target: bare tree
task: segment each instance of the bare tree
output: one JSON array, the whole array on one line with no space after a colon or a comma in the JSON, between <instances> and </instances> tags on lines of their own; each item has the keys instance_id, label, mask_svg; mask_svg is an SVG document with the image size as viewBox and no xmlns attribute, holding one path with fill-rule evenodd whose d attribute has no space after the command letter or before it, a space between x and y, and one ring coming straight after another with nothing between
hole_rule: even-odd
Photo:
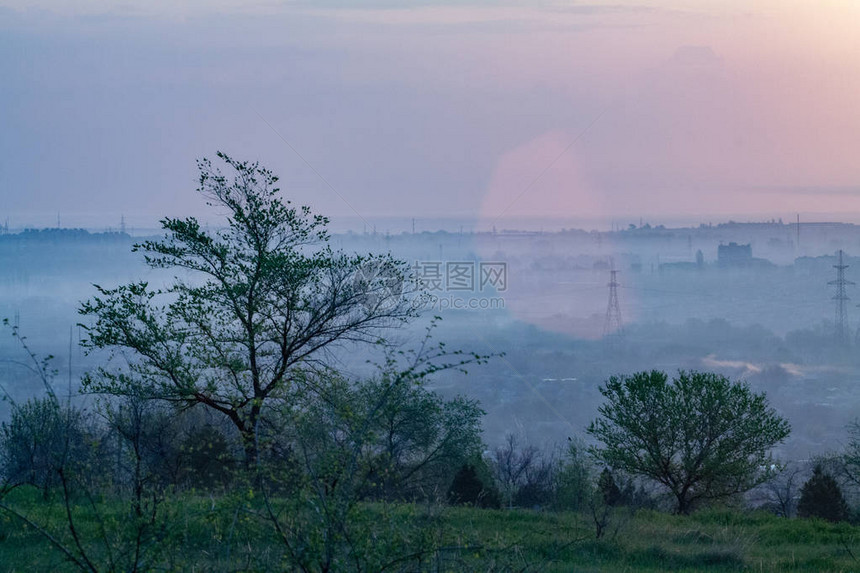
<instances>
[{"instance_id":1,"label":"bare tree","mask_svg":"<svg viewBox=\"0 0 860 573\"><path fill-rule=\"evenodd\" d=\"M777 475L763 486L763 491L767 506L773 509L774 513L783 517L790 518L795 516L800 495L800 489L808 472L805 468L805 464L795 463L789 463L782 467Z\"/></svg>"},{"instance_id":2,"label":"bare tree","mask_svg":"<svg viewBox=\"0 0 860 573\"><path fill-rule=\"evenodd\" d=\"M492 462L493 470L500 487L504 500L509 508L513 506L515 497L519 489L527 483L529 477L534 475L541 461L541 451L533 445L520 446L520 439L514 434L509 432L506 436L504 445L497 447L493 453Z\"/></svg>"}]
</instances>

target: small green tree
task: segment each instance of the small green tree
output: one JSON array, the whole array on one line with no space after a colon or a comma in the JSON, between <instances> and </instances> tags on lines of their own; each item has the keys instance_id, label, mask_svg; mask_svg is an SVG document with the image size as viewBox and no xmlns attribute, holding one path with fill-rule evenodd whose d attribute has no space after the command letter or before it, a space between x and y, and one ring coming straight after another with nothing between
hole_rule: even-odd
<instances>
[{"instance_id":1,"label":"small green tree","mask_svg":"<svg viewBox=\"0 0 860 573\"><path fill-rule=\"evenodd\" d=\"M598 479L597 486L603 498L604 503L608 506L614 506L618 504L622 501L622 492L617 485L611 472L608 468L604 468L601 473Z\"/></svg>"},{"instance_id":2,"label":"small green tree","mask_svg":"<svg viewBox=\"0 0 860 573\"><path fill-rule=\"evenodd\" d=\"M460 504L486 508L498 508L500 504L499 496L491 484L487 487L481 479L475 466L468 463L462 466L455 475L448 491L448 501L452 504Z\"/></svg>"},{"instance_id":3,"label":"small green tree","mask_svg":"<svg viewBox=\"0 0 860 573\"><path fill-rule=\"evenodd\" d=\"M561 460L555 476L556 508L568 510L580 510L584 508L591 495L592 466L591 459L587 454L587 450L578 438L569 437L567 451Z\"/></svg>"},{"instance_id":4,"label":"small green tree","mask_svg":"<svg viewBox=\"0 0 860 573\"><path fill-rule=\"evenodd\" d=\"M599 409L600 417L590 424L588 432L604 445L589 450L608 466L632 475L649 478L663 485L676 499L678 513L688 514L697 503L724 498L746 491L768 479L773 462L768 450L788 436L791 426L768 405L765 395L752 392L745 383L731 381L719 374L681 371L671 382L663 371L639 372L631 376L612 377L599 389L607 401Z\"/></svg>"},{"instance_id":5,"label":"small green tree","mask_svg":"<svg viewBox=\"0 0 860 573\"><path fill-rule=\"evenodd\" d=\"M820 465L815 466L812 477L803 485L797 508L798 517L818 517L833 522L848 520L849 510L840 487L834 478L823 471Z\"/></svg>"},{"instance_id":6,"label":"small green tree","mask_svg":"<svg viewBox=\"0 0 860 573\"><path fill-rule=\"evenodd\" d=\"M478 477L475 468L470 464L464 464L455 475L448 492L448 499L451 504L466 504L477 505L484 487L482 482Z\"/></svg>"}]
</instances>

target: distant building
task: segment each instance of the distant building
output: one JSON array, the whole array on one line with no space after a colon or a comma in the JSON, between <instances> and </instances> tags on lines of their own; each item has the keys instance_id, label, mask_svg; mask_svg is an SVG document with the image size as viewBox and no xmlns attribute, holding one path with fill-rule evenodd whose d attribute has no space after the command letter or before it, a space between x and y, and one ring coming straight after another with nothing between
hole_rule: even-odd
<instances>
[{"instance_id":1,"label":"distant building","mask_svg":"<svg viewBox=\"0 0 860 573\"><path fill-rule=\"evenodd\" d=\"M660 272L669 271L688 271L703 270L705 267L704 256L701 250L697 250L695 262L683 261L660 263L657 268Z\"/></svg>"},{"instance_id":2,"label":"distant building","mask_svg":"<svg viewBox=\"0 0 860 573\"><path fill-rule=\"evenodd\" d=\"M739 244L731 241L728 245L719 245L717 261L719 267L724 268L755 268L760 269L774 267L773 263L766 259L753 257L752 252L751 243L745 244Z\"/></svg>"},{"instance_id":3,"label":"distant building","mask_svg":"<svg viewBox=\"0 0 860 573\"><path fill-rule=\"evenodd\" d=\"M726 267L735 266L749 266L753 261L751 244L742 245L731 241L728 245L718 245L718 265Z\"/></svg>"}]
</instances>

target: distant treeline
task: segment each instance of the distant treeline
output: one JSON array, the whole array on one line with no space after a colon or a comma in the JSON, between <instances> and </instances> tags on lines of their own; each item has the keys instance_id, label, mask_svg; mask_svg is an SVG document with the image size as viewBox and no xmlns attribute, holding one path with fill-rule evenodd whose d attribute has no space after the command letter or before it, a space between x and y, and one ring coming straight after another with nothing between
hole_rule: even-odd
<instances>
[{"instance_id":1,"label":"distant treeline","mask_svg":"<svg viewBox=\"0 0 860 573\"><path fill-rule=\"evenodd\" d=\"M132 240L131 236L123 232L112 231L92 233L84 229L48 228L46 229L25 229L18 233L0 234L0 243L76 243L126 243Z\"/></svg>"}]
</instances>

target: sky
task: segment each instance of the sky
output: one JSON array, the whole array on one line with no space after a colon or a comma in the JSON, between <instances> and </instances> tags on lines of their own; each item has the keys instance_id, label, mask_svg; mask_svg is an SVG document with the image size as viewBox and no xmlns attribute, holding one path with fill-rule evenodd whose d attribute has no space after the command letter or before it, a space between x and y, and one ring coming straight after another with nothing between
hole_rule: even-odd
<instances>
[{"instance_id":1,"label":"sky","mask_svg":"<svg viewBox=\"0 0 860 573\"><path fill-rule=\"evenodd\" d=\"M8 218L10 226L55 226L116 227L123 216L130 225L153 226L161 216L213 216L196 193L196 159L222 151L236 158L259 161L280 175L285 197L349 225L416 218L425 227L443 218L463 220L477 228L508 227L515 221L553 219L593 223L752 220L779 217L860 221L860 3L853 0L665 0L553 1L435 0L203 1L0 0L0 225Z\"/></svg>"}]
</instances>

